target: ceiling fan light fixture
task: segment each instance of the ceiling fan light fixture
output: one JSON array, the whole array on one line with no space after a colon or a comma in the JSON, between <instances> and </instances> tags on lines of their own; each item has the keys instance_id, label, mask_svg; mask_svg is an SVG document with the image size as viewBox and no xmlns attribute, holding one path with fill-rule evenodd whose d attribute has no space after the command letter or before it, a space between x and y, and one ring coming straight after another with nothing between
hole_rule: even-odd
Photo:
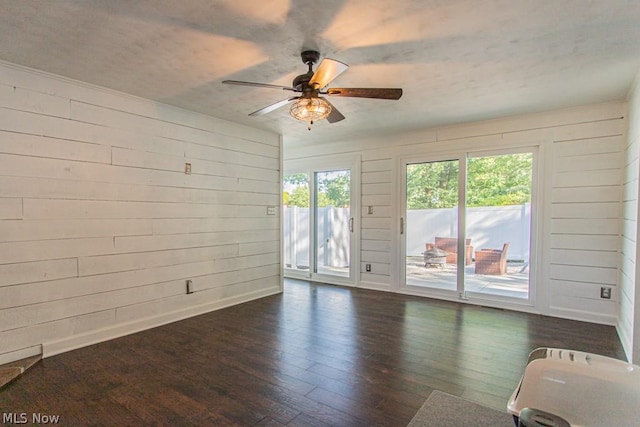
<instances>
[{"instance_id":1,"label":"ceiling fan light fixture","mask_svg":"<svg viewBox=\"0 0 640 427\"><path fill-rule=\"evenodd\" d=\"M332 111L331 105L321 98L313 97L308 98L302 97L292 104L290 111L291 116L298 120L308 122L314 122L318 120L325 119Z\"/></svg>"}]
</instances>

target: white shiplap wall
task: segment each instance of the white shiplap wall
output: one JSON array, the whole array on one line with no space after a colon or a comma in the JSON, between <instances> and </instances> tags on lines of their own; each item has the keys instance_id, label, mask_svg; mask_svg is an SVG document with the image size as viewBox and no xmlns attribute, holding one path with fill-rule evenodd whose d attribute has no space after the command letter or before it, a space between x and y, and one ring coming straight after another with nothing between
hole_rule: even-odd
<instances>
[{"instance_id":1,"label":"white shiplap wall","mask_svg":"<svg viewBox=\"0 0 640 427\"><path fill-rule=\"evenodd\" d=\"M281 291L279 238L280 228L279 213L267 217L267 206L279 206L281 154L280 136L7 64L0 64L0 363L41 352L48 355ZM185 280L192 279L195 293L187 295ZM185 163L191 163L193 173L185 175Z\"/></svg>"},{"instance_id":2,"label":"white shiplap wall","mask_svg":"<svg viewBox=\"0 0 640 427\"><path fill-rule=\"evenodd\" d=\"M640 267L637 262L638 246L638 205L640 164L639 160L640 148L640 75L639 73L629 94L628 107L628 127L626 144L624 152L623 189L623 217L621 245L620 294L620 310L617 328L628 359L637 364L640 363L640 305L638 301L639 294L636 289L638 281L638 271Z\"/></svg>"},{"instance_id":3,"label":"white shiplap wall","mask_svg":"<svg viewBox=\"0 0 640 427\"><path fill-rule=\"evenodd\" d=\"M361 269L359 286L402 292L398 284L401 266L397 258L399 240L397 231L401 186L398 169L399 159L417 155L421 156L533 146L539 147L539 241L537 267L534 273L537 285L534 311L552 315L610 324L615 324L618 304L617 277L619 261L622 153L626 122L624 118L625 103L615 102L570 109L421 131L366 140L338 141L334 143L289 147L285 142L284 161L310 159L323 155L342 153L358 153L362 158L361 191L362 219L360 264ZM600 300L600 286L612 286L614 291L612 300ZM368 263L372 264L372 273L367 273L363 267ZM367 214L367 206L374 206L374 215Z\"/></svg>"}]
</instances>

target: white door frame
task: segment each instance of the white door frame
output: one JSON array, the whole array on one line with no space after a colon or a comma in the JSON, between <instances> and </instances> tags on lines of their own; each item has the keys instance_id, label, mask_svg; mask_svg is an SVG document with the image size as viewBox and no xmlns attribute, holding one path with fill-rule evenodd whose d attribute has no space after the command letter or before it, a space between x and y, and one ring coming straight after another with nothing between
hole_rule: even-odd
<instances>
[{"instance_id":1,"label":"white door frame","mask_svg":"<svg viewBox=\"0 0 640 427\"><path fill-rule=\"evenodd\" d=\"M466 200L466 167L468 158L523 153L533 153L531 193L531 223L529 257L529 288L527 300L464 291L464 262L460 260L465 258L460 256L457 268L457 282L456 291L417 287L406 284L406 235L402 229L398 241L398 255L397 260L399 272L399 288L402 292L437 298L462 301L486 305L487 301L494 306L507 308L518 307L535 307L539 276L538 269L539 255L538 251L541 246L539 230L539 221L542 214L539 201L539 188L541 184L538 169L541 148L537 145L531 146L470 151L432 154L419 153L398 158L398 172L400 192L398 202L397 217L400 223L398 229L403 228L406 212L406 167L410 164L455 160L459 160L458 217L458 253L465 254L466 224L466 202L459 203Z\"/></svg>"},{"instance_id":2,"label":"white door frame","mask_svg":"<svg viewBox=\"0 0 640 427\"><path fill-rule=\"evenodd\" d=\"M283 176L294 173L307 173L309 178L310 203L309 228L310 233L309 240L309 271L303 271L284 268L284 277L296 278L340 285L355 286L360 280L360 228L360 167L361 161L359 155L342 155L340 156L325 156L309 159L288 161L283 169ZM350 215L353 223L350 239L349 257L349 278L317 273L314 272L316 252L315 229L316 225L315 202L315 173L336 170L346 170L350 170Z\"/></svg>"}]
</instances>

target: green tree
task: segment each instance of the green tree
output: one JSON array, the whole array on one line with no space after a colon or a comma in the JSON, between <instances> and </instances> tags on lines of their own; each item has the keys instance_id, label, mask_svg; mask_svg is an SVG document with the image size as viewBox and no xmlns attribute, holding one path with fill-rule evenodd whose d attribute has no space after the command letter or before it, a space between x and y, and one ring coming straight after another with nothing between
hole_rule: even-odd
<instances>
[{"instance_id":1,"label":"green tree","mask_svg":"<svg viewBox=\"0 0 640 427\"><path fill-rule=\"evenodd\" d=\"M531 201L531 177L533 156L529 153L521 153L505 155L471 158L467 161L467 207L517 205ZM423 209L450 208L458 205L458 182L459 170L457 161L442 161L426 163L407 165L407 205L409 209Z\"/></svg>"},{"instance_id":2,"label":"green tree","mask_svg":"<svg viewBox=\"0 0 640 427\"><path fill-rule=\"evenodd\" d=\"M309 193L309 187L305 185L306 186L300 186L296 187L294 191L289 195L288 206L309 207L310 202Z\"/></svg>"},{"instance_id":3,"label":"green tree","mask_svg":"<svg viewBox=\"0 0 640 427\"><path fill-rule=\"evenodd\" d=\"M285 175L283 177L283 182L287 184L297 185L301 185L304 184L308 185L308 178L306 173L299 173L295 174L291 174Z\"/></svg>"},{"instance_id":4,"label":"green tree","mask_svg":"<svg viewBox=\"0 0 640 427\"><path fill-rule=\"evenodd\" d=\"M491 206L519 205L531 201L531 193L532 165L533 157L531 153L514 154L474 158L469 159L467 165L467 207Z\"/></svg>"},{"instance_id":5,"label":"green tree","mask_svg":"<svg viewBox=\"0 0 640 427\"><path fill-rule=\"evenodd\" d=\"M338 207L348 207L350 204L350 176L349 172L345 172L338 174L327 173L318 176L318 206L321 207L331 206Z\"/></svg>"},{"instance_id":6,"label":"green tree","mask_svg":"<svg viewBox=\"0 0 640 427\"><path fill-rule=\"evenodd\" d=\"M350 175L348 171L339 173L335 172L326 172L317 174L317 201L318 207L325 207L329 206L340 207L346 207L350 205ZM284 206L310 207L310 191L306 174L301 174L292 174L283 176L283 182L293 188L289 191L283 191L283 202Z\"/></svg>"},{"instance_id":7,"label":"green tree","mask_svg":"<svg viewBox=\"0 0 640 427\"><path fill-rule=\"evenodd\" d=\"M455 161L443 161L435 162L407 165L407 206L412 209L449 208L458 205L458 163Z\"/></svg>"}]
</instances>

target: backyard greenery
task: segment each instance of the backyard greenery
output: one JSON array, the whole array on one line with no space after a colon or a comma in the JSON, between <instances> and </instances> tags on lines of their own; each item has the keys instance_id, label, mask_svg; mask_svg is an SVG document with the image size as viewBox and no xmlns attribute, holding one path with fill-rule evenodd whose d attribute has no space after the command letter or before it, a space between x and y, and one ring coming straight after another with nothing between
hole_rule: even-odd
<instances>
[{"instance_id":1,"label":"backyard greenery","mask_svg":"<svg viewBox=\"0 0 640 427\"><path fill-rule=\"evenodd\" d=\"M522 153L473 158L467 160L467 207L520 205L531 201L531 178L533 157L531 153ZM458 205L458 161L454 160L412 164L407 166L407 209L425 209L450 208ZM317 174L318 200L318 207L349 207L350 189L350 177L348 171L324 172ZM309 183L307 173L284 175L285 190L283 194L283 204L287 206L310 207Z\"/></svg>"},{"instance_id":2,"label":"backyard greenery","mask_svg":"<svg viewBox=\"0 0 640 427\"><path fill-rule=\"evenodd\" d=\"M339 172L323 172L317 174L318 206L320 208L329 206L340 207L348 207L350 204L350 176L349 171L341 171ZM303 173L299 174L284 175L283 180L286 186L290 187L291 192L285 190L283 193L283 204L286 206L309 207L310 203L309 185L307 175Z\"/></svg>"},{"instance_id":3,"label":"backyard greenery","mask_svg":"<svg viewBox=\"0 0 640 427\"><path fill-rule=\"evenodd\" d=\"M467 164L467 207L496 206L517 205L530 202L531 175L533 158L531 153L523 153L475 158L469 158ZM413 164L407 166L407 209L417 209L451 208L458 205L458 161L440 161L436 162Z\"/></svg>"}]
</instances>

